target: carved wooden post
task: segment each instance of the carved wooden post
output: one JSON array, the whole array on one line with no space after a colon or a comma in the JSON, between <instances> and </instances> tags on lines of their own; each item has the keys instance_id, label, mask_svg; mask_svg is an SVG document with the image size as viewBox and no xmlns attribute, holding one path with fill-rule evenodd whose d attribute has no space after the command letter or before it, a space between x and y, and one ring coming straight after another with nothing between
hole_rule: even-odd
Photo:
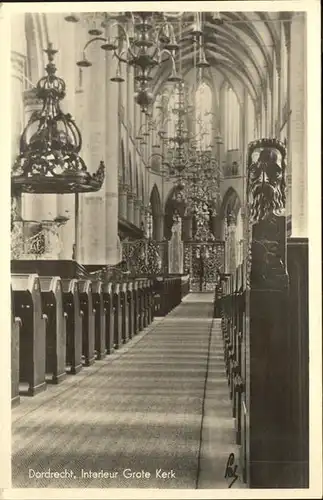
<instances>
[{"instance_id":1,"label":"carved wooden post","mask_svg":"<svg viewBox=\"0 0 323 500\"><path fill-rule=\"evenodd\" d=\"M288 278L286 268L286 237L285 190L286 149L282 143L275 139L262 139L250 143L248 153L247 194L250 230L249 237L249 284L247 291L249 306L246 312L248 325L246 341L249 352L249 368L246 373L245 399L247 408L246 431L249 437L246 441L247 471L247 481L250 488L289 487L292 466L288 457L289 444L292 439L288 420L289 392L290 381L288 319Z\"/></svg>"}]
</instances>

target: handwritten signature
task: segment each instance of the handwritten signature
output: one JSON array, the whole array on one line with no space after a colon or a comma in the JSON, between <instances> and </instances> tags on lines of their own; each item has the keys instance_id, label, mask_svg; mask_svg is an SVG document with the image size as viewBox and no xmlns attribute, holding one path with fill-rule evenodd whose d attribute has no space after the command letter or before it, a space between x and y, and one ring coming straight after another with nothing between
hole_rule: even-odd
<instances>
[{"instance_id":1,"label":"handwritten signature","mask_svg":"<svg viewBox=\"0 0 323 500\"><path fill-rule=\"evenodd\" d=\"M227 461L225 473L224 477L227 478L232 478L232 480L228 487L229 488L231 488L238 478L237 471L238 467L239 466L235 464L235 457L234 453L230 453L230 454Z\"/></svg>"}]
</instances>

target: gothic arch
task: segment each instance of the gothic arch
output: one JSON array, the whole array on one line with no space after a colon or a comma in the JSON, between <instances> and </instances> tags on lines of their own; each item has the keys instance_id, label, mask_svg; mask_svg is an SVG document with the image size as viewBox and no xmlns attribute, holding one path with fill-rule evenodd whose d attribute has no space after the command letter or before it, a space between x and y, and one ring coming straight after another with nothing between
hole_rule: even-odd
<instances>
[{"instance_id":1,"label":"gothic arch","mask_svg":"<svg viewBox=\"0 0 323 500\"><path fill-rule=\"evenodd\" d=\"M158 188L156 184L154 184L150 196L150 201L153 218L161 214L162 208L161 200Z\"/></svg>"},{"instance_id":2,"label":"gothic arch","mask_svg":"<svg viewBox=\"0 0 323 500\"><path fill-rule=\"evenodd\" d=\"M241 207L241 202L240 198L238 194L234 188L230 187L226 192L223 198L222 204L220 210L220 217L222 222L229 212L233 213L236 217Z\"/></svg>"},{"instance_id":3,"label":"gothic arch","mask_svg":"<svg viewBox=\"0 0 323 500\"><path fill-rule=\"evenodd\" d=\"M171 231L173 224L173 218L175 211L178 211L181 217L185 216L184 215L184 206L179 206L177 201L175 199L175 195L178 188L175 186L170 189L165 202L164 229L164 235L167 240L171 239L172 231Z\"/></svg>"}]
</instances>

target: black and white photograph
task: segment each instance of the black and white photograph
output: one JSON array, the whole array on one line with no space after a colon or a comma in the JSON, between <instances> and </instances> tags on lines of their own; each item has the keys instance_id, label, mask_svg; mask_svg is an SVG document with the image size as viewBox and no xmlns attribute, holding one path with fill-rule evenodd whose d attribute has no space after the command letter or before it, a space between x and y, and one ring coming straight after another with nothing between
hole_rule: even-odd
<instances>
[{"instance_id":1,"label":"black and white photograph","mask_svg":"<svg viewBox=\"0 0 323 500\"><path fill-rule=\"evenodd\" d=\"M8 172L8 225L10 251L2 263L8 267L8 283L1 283L8 298L8 327L1 331L8 340L8 426L4 433L10 437L9 480L3 484L5 498L75 498L81 490L90 499L101 489L107 498L135 498L186 498L251 498L252 490L264 491L267 498L285 498L295 490L295 498L321 498L322 459L320 285L316 294L317 316L313 317L312 264L320 227L320 174L320 134L313 147L313 123L320 129L320 96L317 92L318 73L310 78L310 30L319 29L319 2L214 2L77 2L3 3L0 7L0 29L6 29L0 85L10 118L0 125L8 152L1 171ZM318 284L322 273L320 258L315 266Z\"/></svg>"}]
</instances>

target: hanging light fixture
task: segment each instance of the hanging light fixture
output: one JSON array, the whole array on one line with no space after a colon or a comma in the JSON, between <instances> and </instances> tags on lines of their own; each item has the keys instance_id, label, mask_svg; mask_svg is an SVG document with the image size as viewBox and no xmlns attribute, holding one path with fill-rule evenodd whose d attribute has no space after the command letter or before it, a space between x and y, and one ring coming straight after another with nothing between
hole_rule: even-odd
<instances>
[{"instance_id":1,"label":"hanging light fixture","mask_svg":"<svg viewBox=\"0 0 323 500\"><path fill-rule=\"evenodd\" d=\"M178 19L181 15L170 14L154 12L125 12L116 14L102 13L104 19L101 26L118 27L118 36L106 38L95 37L86 44L83 50L83 60L78 62L78 66L85 67L89 66L85 53L86 48L95 41L103 41L101 48L112 53L119 60L118 71L121 63L126 64L135 68L135 80L138 84L138 89L135 95L135 101L146 114L153 101L153 94L148 84L152 79L150 73L152 69L170 60L172 64L172 74L169 81L176 82L180 81L180 77L176 72L175 55L179 46L177 42L172 22L167 18ZM119 74L111 81L121 83L123 80ZM68 15L65 21L70 21Z\"/></svg>"},{"instance_id":2,"label":"hanging light fixture","mask_svg":"<svg viewBox=\"0 0 323 500\"><path fill-rule=\"evenodd\" d=\"M15 195L22 192L37 193L71 193L97 191L101 188L104 178L104 164L102 160L97 171L92 175L88 172L85 163L79 155L82 144L81 134L72 116L68 113L64 114L60 108L60 102L65 96L65 83L63 79L56 76L56 67L53 61L57 52L50 43L48 47L44 52L48 55L48 63L46 67L47 75L40 79L36 88L36 95L42 102L42 109L33 113L20 139L20 152L12 167L11 180L12 190Z\"/></svg>"}]
</instances>

